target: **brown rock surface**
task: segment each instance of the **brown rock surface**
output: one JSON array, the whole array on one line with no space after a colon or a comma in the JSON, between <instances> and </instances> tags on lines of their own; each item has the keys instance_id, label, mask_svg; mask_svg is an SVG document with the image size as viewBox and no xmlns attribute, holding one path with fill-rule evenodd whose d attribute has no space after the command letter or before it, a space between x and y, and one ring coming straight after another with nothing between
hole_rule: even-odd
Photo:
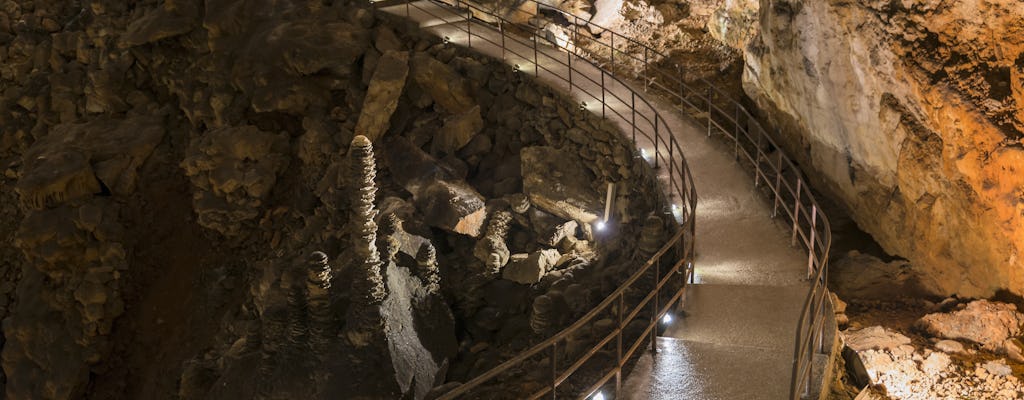
<instances>
[{"instance_id":1,"label":"brown rock surface","mask_svg":"<svg viewBox=\"0 0 1024 400\"><path fill-rule=\"evenodd\" d=\"M565 219L574 220L584 223L596 222L603 211L600 194L596 193L590 184L594 179L590 172L582 167L582 162L575 155L549 147L526 147L521 152L524 192L529 196L531 204L550 213Z\"/></svg>"},{"instance_id":2,"label":"brown rock surface","mask_svg":"<svg viewBox=\"0 0 1024 400\"><path fill-rule=\"evenodd\" d=\"M746 63L743 87L767 115L787 129L781 143L808 171L817 188L835 195L858 223L890 253L907 258L922 275L925 289L938 295L958 294L969 297L990 297L1000 288L1024 295L1024 202L1020 188L1024 186L1024 151L1020 72L1024 51L1024 4L1016 0L977 1L853 2L802 0L798 1L760 1L757 34L744 48Z\"/></svg>"},{"instance_id":3,"label":"brown rock surface","mask_svg":"<svg viewBox=\"0 0 1024 400\"><path fill-rule=\"evenodd\" d=\"M990 350L996 350L1001 348L1006 340L1021 334L1021 327L1024 322L1024 314L1018 312L1015 306L1011 304L979 300L969 303L962 309L948 313L935 313L926 315L917 322L915 326L933 336L948 339L968 340L977 343Z\"/></svg>"},{"instance_id":4,"label":"brown rock surface","mask_svg":"<svg viewBox=\"0 0 1024 400\"><path fill-rule=\"evenodd\" d=\"M382 136L390 126L389 121L398 104L399 98L402 94L409 71L408 64L408 53L397 51L386 51L379 60L363 102L362 109L355 130L357 134L366 135L373 143Z\"/></svg>"}]
</instances>

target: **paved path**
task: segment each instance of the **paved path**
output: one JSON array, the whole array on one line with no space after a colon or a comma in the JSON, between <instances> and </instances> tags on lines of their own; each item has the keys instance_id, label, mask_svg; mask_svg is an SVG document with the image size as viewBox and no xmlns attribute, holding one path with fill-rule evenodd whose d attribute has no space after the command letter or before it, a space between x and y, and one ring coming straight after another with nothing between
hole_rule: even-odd
<instances>
[{"instance_id":1,"label":"paved path","mask_svg":"<svg viewBox=\"0 0 1024 400\"><path fill-rule=\"evenodd\" d=\"M691 168L698 195L696 246L696 284L689 289L684 308L687 316L680 316L658 341L658 354L644 354L624 383L623 397L629 399L782 399L787 396L797 318L809 286L803 279L806 272L806 252L789 247L789 229L769 218L770 206L753 188L752 179L732 158L732 148L714 138L707 138L704 130L669 104L652 96L647 97L653 104L648 108L639 98L636 104L641 117L653 120L656 109L680 143ZM520 66L521 72L532 75L537 70L539 80L567 92L600 115L601 72L584 61L552 47L541 38L537 47L539 70L533 65L533 42L527 38L519 42L506 41L503 55L501 35L489 26L475 21L471 27L471 49ZM467 43L466 22L450 9L421 0L409 8L410 18L422 27L463 47ZM608 105L605 115L620 125L628 136L631 132L630 90L606 76L604 96ZM582 87L569 89L569 68L562 64L571 62L577 72L572 72L574 84ZM387 12L406 16L406 6L384 7ZM640 138L638 145L653 155L652 142ZM672 201L679 204L678 196L672 196ZM667 184L668 176L660 177Z\"/></svg>"}]
</instances>

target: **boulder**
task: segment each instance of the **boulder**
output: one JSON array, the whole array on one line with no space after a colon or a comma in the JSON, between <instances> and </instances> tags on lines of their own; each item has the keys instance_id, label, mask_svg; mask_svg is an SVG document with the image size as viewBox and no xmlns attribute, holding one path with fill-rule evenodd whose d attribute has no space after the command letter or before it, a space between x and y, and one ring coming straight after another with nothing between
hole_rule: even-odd
<instances>
[{"instance_id":1,"label":"boulder","mask_svg":"<svg viewBox=\"0 0 1024 400\"><path fill-rule=\"evenodd\" d=\"M504 268L502 276L504 279L523 284L533 284L539 282L546 272L556 264L560 256L557 250L549 249L544 249L532 253L525 257L521 255L512 255L509 265Z\"/></svg>"},{"instance_id":2,"label":"boulder","mask_svg":"<svg viewBox=\"0 0 1024 400\"><path fill-rule=\"evenodd\" d=\"M134 20L130 23L121 39L123 47L132 47L187 33L199 25L199 8L196 2L176 2L166 2L161 6L146 13L140 18Z\"/></svg>"},{"instance_id":3,"label":"boulder","mask_svg":"<svg viewBox=\"0 0 1024 400\"><path fill-rule=\"evenodd\" d=\"M568 220L574 220L587 224L597 221L603 209L602 196L593 189L591 184L596 178L591 172L584 168L581 160L574 154L551 147L543 146L535 146L521 149L521 167L523 178L523 191L529 197L531 204L545 211Z\"/></svg>"},{"instance_id":4,"label":"boulder","mask_svg":"<svg viewBox=\"0 0 1024 400\"><path fill-rule=\"evenodd\" d=\"M442 108L447 112L453 114L458 114L473 107L476 103L470 92L466 80L451 67L426 53L418 52L412 58L412 72L414 81L425 92Z\"/></svg>"},{"instance_id":5,"label":"boulder","mask_svg":"<svg viewBox=\"0 0 1024 400\"><path fill-rule=\"evenodd\" d=\"M389 168L395 181L412 194L416 206L424 216L424 222L432 226L478 238L482 233L486 215L484 199L474 188L461 179L457 179L442 167L438 161L404 138L393 138L387 142L385 157Z\"/></svg>"},{"instance_id":6,"label":"boulder","mask_svg":"<svg viewBox=\"0 0 1024 400\"><path fill-rule=\"evenodd\" d=\"M965 349L964 345L957 341L953 340L942 340L935 343L935 348L940 351L946 353L954 354L958 354L965 353Z\"/></svg>"},{"instance_id":7,"label":"boulder","mask_svg":"<svg viewBox=\"0 0 1024 400\"><path fill-rule=\"evenodd\" d=\"M998 350L1007 339L1021 334L1021 325L1024 321L1024 314L1018 312L1015 305L985 300L978 300L970 303L961 310L948 313L935 313L926 315L915 323L915 327L933 336L948 339L957 339L968 340L979 344L989 350Z\"/></svg>"},{"instance_id":8,"label":"boulder","mask_svg":"<svg viewBox=\"0 0 1024 400\"><path fill-rule=\"evenodd\" d=\"M370 82L356 126L355 132L368 137L372 142L376 142L388 129L390 119L397 107L409 72L408 63L408 53L390 50L384 52L377 63L375 70Z\"/></svg>"},{"instance_id":9,"label":"boulder","mask_svg":"<svg viewBox=\"0 0 1024 400\"><path fill-rule=\"evenodd\" d=\"M886 301L891 299L893 293L902 293L909 296L924 294L920 286L920 276L907 261L899 260L885 262L871 255L861 253L855 250L839 258L833 263L830 269L829 287L840 296L847 299L878 300Z\"/></svg>"},{"instance_id":10,"label":"boulder","mask_svg":"<svg viewBox=\"0 0 1024 400\"><path fill-rule=\"evenodd\" d=\"M471 142L482 129L484 124L480 111L479 104L461 113L457 114L445 119L442 127L437 136L433 140L432 145L435 150L439 150L449 154L454 154Z\"/></svg>"},{"instance_id":11,"label":"boulder","mask_svg":"<svg viewBox=\"0 0 1024 400\"><path fill-rule=\"evenodd\" d=\"M856 352L861 352L869 350L888 350L890 351L911 343L911 339L906 336L894 331L891 331L880 326L873 326L859 330L847 330L841 332L846 345Z\"/></svg>"}]
</instances>

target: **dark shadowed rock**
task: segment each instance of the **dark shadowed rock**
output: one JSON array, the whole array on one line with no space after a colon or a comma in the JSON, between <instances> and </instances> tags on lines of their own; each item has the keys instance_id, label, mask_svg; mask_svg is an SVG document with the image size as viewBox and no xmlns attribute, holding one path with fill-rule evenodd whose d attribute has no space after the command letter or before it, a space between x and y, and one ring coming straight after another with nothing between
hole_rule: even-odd
<instances>
[{"instance_id":1,"label":"dark shadowed rock","mask_svg":"<svg viewBox=\"0 0 1024 400\"><path fill-rule=\"evenodd\" d=\"M453 154L467 145L480 131L484 125L479 106L475 106L465 111L445 119L444 124L438 134L434 139L433 144L434 148L449 154Z\"/></svg>"},{"instance_id":2,"label":"dark shadowed rock","mask_svg":"<svg viewBox=\"0 0 1024 400\"><path fill-rule=\"evenodd\" d=\"M591 223L597 220L603 209L600 194L595 192L591 186L592 181L596 179L593 174L584 168L581 160L573 154L552 147L536 146L522 149L521 155L522 159L523 189L533 205L545 211L568 220L574 220L584 223Z\"/></svg>"},{"instance_id":3,"label":"dark shadowed rock","mask_svg":"<svg viewBox=\"0 0 1024 400\"><path fill-rule=\"evenodd\" d=\"M417 85L422 89L439 105L446 111L453 114L461 113L475 105L475 101L470 93L465 79L453 69L446 64L425 53L416 53L412 59L412 69L413 77Z\"/></svg>"},{"instance_id":4,"label":"dark shadowed rock","mask_svg":"<svg viewBox=\"0 0 1024 400\"><path fill-rule=\"evenodd\" d=\"M415 204L424 216L424 220L427 224L458 233L475 237L481 235L486 217L484 198L465 182L455 178L439 165L438 161L424 152L404 138L396 138L387 142L386 159L391 172L396 181L413 195Z\"/></svg>"},{"instance_id":5,"label":"dark shadowed rock","mask_svg":"<svg viewBox=\"0 0 1024 400\"><path fill-rule=\"evenodd\" d=\"M504 268L502 276L505 279L524 284L531 284L539 282L546 272L556 264L560 256L557 250L549 249L544 249L532 253L525 258L513 256L511 258L510 264Z\"/></svg>"},{"instance_id":6,"label":"dark shadowed rock","mask_svg":"<svg viewBox=\"0 0 1024 400\"><path fill-rule=\"evenodd\" d=\"M375 142L387 131L392 114L396 109L408 75L408 53L396 51L386 51L379 60L369 86L355 130L357 134L361 134L368 137L371 141Z\"/></svg>"}]
</instances>

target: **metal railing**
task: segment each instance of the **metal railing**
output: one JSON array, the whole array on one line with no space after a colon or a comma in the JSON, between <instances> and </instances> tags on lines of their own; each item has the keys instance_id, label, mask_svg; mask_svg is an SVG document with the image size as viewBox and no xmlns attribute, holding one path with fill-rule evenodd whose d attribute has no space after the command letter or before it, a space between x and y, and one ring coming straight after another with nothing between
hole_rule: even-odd
<instances>
[{"instance_id":1,"label":"metal railing","mask_svg":"<svg viewBox=\"0 0 1024 400\"><path fill-rule=\"evenodd\" d=\"M528 390L530 399L565 396L583 398L589 397L610 384L617 398L621 389L623 369L646 341L654 351L660 321L675 306L681 304L688 283L693 277L693 250L697 196L690 171L679 143L656 108L627 84L592 61L577 57L567 44L552 43L566 52L564 56L553 56L547 51L539 51L548 41L537 38L542 32L526 25L512 23L491 10L457 0L454 4L431 0L419 2L406 0L387 3L404 7L407 18L418 12L454 28L464 37L443 36L446 42L465 40L464 45L470 47L483 45L501 49L501 58L522 61L526 66L515 64L515 69L521 73L532 64L534 76L548 75L566 84L573 91L600 104L602 117L611 118L628 125L630 137L635 146L650 144L654 149L653 162L656 169L667 168L669 194L675 211L675 197L681 202L679 227L667 242L601 302L576 321L551 337L446 393L439 399L451 399L459 397L492 398L509 397L499 383L516 381L535 372L535 366L544 365L545 385ZM474 18L483 15L497 22L496 28ZM578 343L582 337L590 338L582 348ZM613 86L623 89L617 92L608 89ZM620 94L628 90L628 99ZM523 398L519 393L511 398Z\"/></svg>"},{"instance_id":2,"label":"metal railing","mask_svg":"<svg viewBox=\"0 0 1024 400\"><path fill-rule=\"evenodd\" d=\"M573 26L564 44L553 43L569 53L565 64L546 54L542 55L570 68L567 80L571 89L579 88L592 97L598 98L573 82L573 73L601 88L602 117L607 113L605 89L607 78L623 84L611 71L635 72L635 77L643 81L644 90L653 89L667 97L679 111L704 124L708 135L719 132L732 141L736 160L753 168L755 188L764 185L773 201L772 219L778 216L780 208L792 226L792 244L802 243L808 252L808 276L811 286L804 302L797 328L789 396L794 400L809 394L814 352L824 352L824 331L832 307L826 286L831 235L830 224L796 165L748 110L715 85L703 78L687 80L679 64L671 71L655 64L667 64L667 56L638 41L533 0L525 0L540 10L557 13ZM682 245L682 230L662 250L593 311L552 338L460 386L443 398L453 398L481 385L529 358L545 351L557 352L557 342L565 340L622 296L654 263L658 263L669 247ZM499 11L455 0L454 7L467 9L465 17L467 45L471 46L474 13L497 22L501 43L490 43L501 47L503 59L509 50L507 40L523 43L522 36L506 33L510 26L532 38L532 58L536 75L543 71L558 75L542 66L537 50L539 27L509 23L509 15L520 13L514 20L529 21L542 15L518 9ZM680 188L672 178L673 189L679 192L687 213L684 223L692 236L696 196L685 160L667 126L660 132L669 134L669 139L663 139L658 128L664 121L651 106L656 119L642 118L648 129L653 126L656 165L664 157L663 142L669 148L669 161L679 154L679 168L672 161L670 169L682 179ZM618 395L622 366L639 346L636 341L623 358L620 345L615 368L582 393L588 395L615 376ZM579 45L592 45L599 49L586 55L584 59L600 70L600 82L572 67L573 55L582 56ZM556 393L558 385L581 364L574 363L565 374L557 374L557 365L553 363L551 388L534 394L533 398ZM643 106L650 107L649 103L631 90L630 104L616 98L621 103L630 105L631 115L629 119L615 111L616 117L631 122L636 143L636 97L640 97ZM692 239L679 262L670 270L679 271L682 262L687 261L687 273L692 279ZM625 322L619 318L616 331L602 339L600 346L617 337L620 342ZM579 34L580 26L593 27L602 32L599 38ZM530 56L511 52L524 60L530 60ZM653 332L654 319L644 332ZM591 357L597 351L592 349L586 356ZM674 298L680 298L685 286ZM641 129L647 139L652 137Z\"/></svg>"},{"instance_id":3,"label":"metal railing","mask_svg":"<svg viewBox=\"0 0 1024 400\"><path fill-rule=\"evenodd\" d=\"M581 19L575 15L533 0L524 0L536 7L538 12L533 18L542 17L541 10L559 15L572 25L570 43L596 46L589 56L606 62L605 67L613 71L619 69L635 73L636 78L642 80L645 91L652 88L667 97L679 111L704 124L708 137L717 131L732 141L736 159L753 169L755 187L764 184L773 198L772 218L778 217L780 208L792 225L792 246L801 243L808 252L807 276L811 286L805 299L797 326L789 397L794 400L810 394L814 352L825 352L825 329L832 306L827 287L829 255L832 237L830 224L797 166L746 108L704 77L686 81L682 67L671 62L668 56L639 41ZM601 32L598 37L579 34L581 26ZM505 10L505 14L521 14L518 19L527 19L528 12L519 9ZM674 71L660 66L666 64L674 66Z\"/></svg>"}]
</instances>

